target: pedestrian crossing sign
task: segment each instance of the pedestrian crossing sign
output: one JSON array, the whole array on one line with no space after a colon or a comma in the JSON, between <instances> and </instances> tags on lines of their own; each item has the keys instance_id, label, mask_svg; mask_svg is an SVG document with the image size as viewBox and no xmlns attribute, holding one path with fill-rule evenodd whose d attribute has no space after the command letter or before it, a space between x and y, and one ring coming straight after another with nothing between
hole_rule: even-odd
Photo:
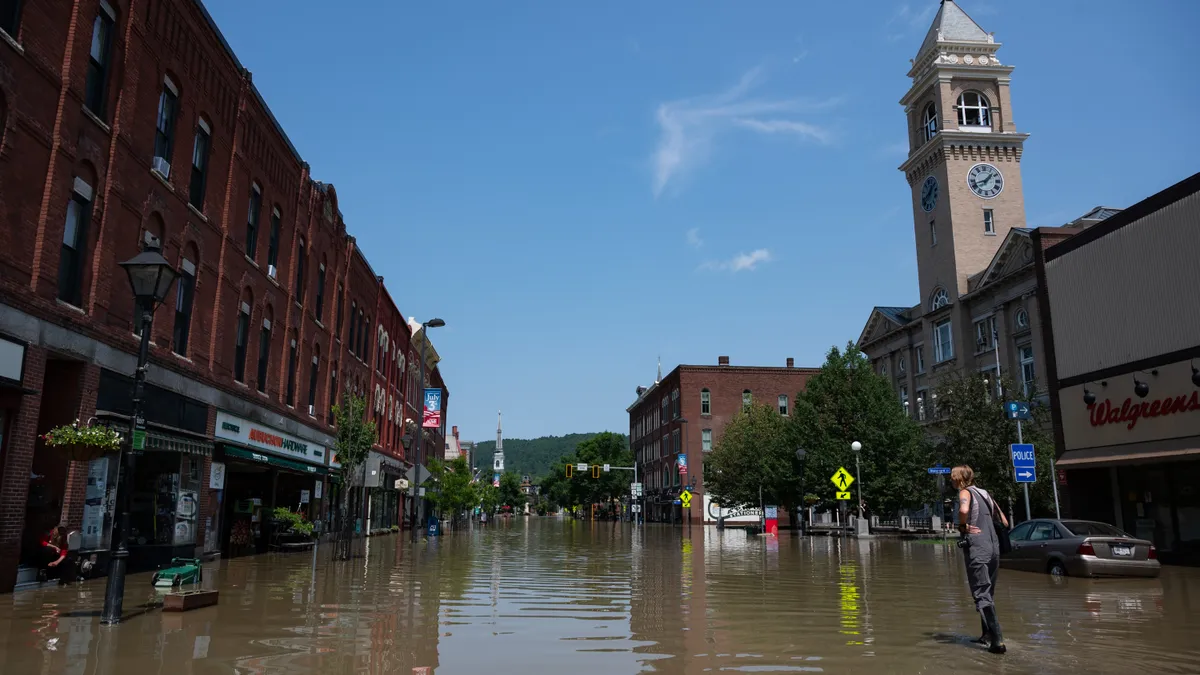
<instances>
[{"instance_id":1,"label":"pedestrian crossing sign","mask_svg":"<svg viewBox=\"0 0 1200 675\"><path fill-rule=\"evenodd\" d=\"M689 490L685 490L680 493L679 497L681 504L684 509L690 509L690 502L692 498L692 494Z\"/></svg>"},{"instance_id":2,"label":"pedestrian crossing sign","mask_svg":"<svg viewBox=\"0 0 1200 675\"><path fill-rule=\"evenodd\" d=\"M855 480L853 476L849 474L844 467L840 467L833 475L831 478L831 482L837 487L839 491L845 492Z\"/></svg>"},{"instance_id":3,"label":"pedestrian crossing sign","mask_svg":"<svg viewBox=\"0 0 1200 675\"><path fill-rule=\"evenodd\" d=\"M836 499L845 501L851 499L851 493L847 491L837 491L836 494Z\"/></svg>"}]
</instances>

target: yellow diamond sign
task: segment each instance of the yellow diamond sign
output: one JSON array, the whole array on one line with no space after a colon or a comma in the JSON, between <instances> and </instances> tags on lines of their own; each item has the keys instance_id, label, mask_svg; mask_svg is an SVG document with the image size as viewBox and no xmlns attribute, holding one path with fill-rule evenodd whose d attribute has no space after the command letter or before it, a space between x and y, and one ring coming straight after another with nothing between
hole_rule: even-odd
<instances>
[{"instance_id":1,"label":"yellow diamond sign","mask_svg":"<svg viewBox=\"0 0 1200 675\"><path fill-rule=\"evenodd\" d=\"M855 480L853 476L844 468L839 468L831 478L831 482L841 491L846 491Z\"/></svg>"},{"instance_id":2,"label":"yellow diamond sign","mask_svg":"<svg viewBox=\"0 0 1200 675\"><path fill-rule=\"evenodd\" d=\"M681 502L682 508L686 509L690 509L690 502L692 498L692 494L689 490L685 490L680 493L679 497Z\"/></svg>"}]
</instances>

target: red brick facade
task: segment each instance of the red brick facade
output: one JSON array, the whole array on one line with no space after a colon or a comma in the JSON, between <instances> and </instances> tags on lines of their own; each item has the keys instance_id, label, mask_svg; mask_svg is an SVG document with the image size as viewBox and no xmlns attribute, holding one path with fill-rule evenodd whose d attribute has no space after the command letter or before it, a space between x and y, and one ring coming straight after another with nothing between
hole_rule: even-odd
<instances>
[{"instance_id":1,"label":"red brick facade","mask_svg":"<svg viewBox=\"0 0 1200 675\"><path fill-rule=\"evenodd\" d=\"M780 396L785 396L787 411L790 415L797 393L805 390L807 380L820 369L794 367L790 358L786 367L753 367L728 365L728 357L721 357L717 366L680 365L651 387L639 392L639 399L628 410L630 417L630 442L638 467L639 478L645 486L646 518L659 519L670 518L670 508L654 504L672 499L685 484L694 482L695 501L683 516L702 523L704 447L706 434L714 445L731 419L742 409L744 393L748 391L754 403L776 406L781 404ZM686 454L688 474L679 476L676 456L681 453ZM707 408L704 403L705 393L708 399Z\"/></svg>"},{"instance_id":2,"label":"red brick facade","mask_svg":"<svg viewBox=\"0 0 1200 675\"><path fill-rule=\"evenodd\" d=\"M27 344L22 391L0 394L9 421L0 454L0 592L11 587L25 510L26 489L44 400L60 383L42 382L48 363L77 361L85 368L70 406L82 420L94 415L100 354L135 354L133 298L119 262L134 257L149 234L161 240L163 256L179 267L193 266L195 283L186 340L177 340L176 288L156 311L152 332L151 377L164 386L199 384L325 435L334 435L328 410L341 391L363 394L381 427L379 451L404 460L401 425L409 338L408 322L347 231L333 186L316 181L201 4L192 0L81 0L75 3L22 3L15 34L0 33L0 239L0 334ZM65 525L78 526L87 471L83 466L69 469L61 516ZM111 29L103 78L93 75L93 24L106 16ZM242 379L235 379L237 328L243 303L250 309ZM265 382L259 382L260 329L271 327ZM165 92L174 95L170 134L158 133ZM292 340L297 346L290 406L288 392ZM76 232L74 264L70 264L64 241ZM311 413L309 386L314 359L318 372ZM202 173L193 166L197 147L206 147ZM76 270L77 282L63 283L64 269Z\"/></svg>"}]
</instances>

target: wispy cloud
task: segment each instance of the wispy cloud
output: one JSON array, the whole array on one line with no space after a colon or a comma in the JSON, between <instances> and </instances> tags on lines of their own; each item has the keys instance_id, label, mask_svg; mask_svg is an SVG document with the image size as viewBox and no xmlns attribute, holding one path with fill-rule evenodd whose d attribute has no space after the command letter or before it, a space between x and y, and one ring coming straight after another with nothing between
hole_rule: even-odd
<instances>
[{"instance_id":1,"label":"wispy cloud","mask_svg":"<svg viewBox=\"0 0 1200 675\"><path fill-rule=\"evenodd\" d=\"M703 246L704 242L699 233L699 228L693 227L686 232L686 240L689 246L698 249Z\"/></svg>"},{"instance_id":2,"label":"wispy cloud","mask_svg":"<svg viewBox=\"0 0 1200 675\"><path fill-rule=\"evenodd\" d=\"M904 38L916 31L928 29L937 10L939 5L932 2L926 3L919 9L914 9L911 4L906 2L900 5L887 21L885 27L889 33L887 39L893 42Z\"/></svg>"},{"instance_id":3,"label":"wispy cloud","mask_svg":"<svg viewBox=\"0 0 1200 675\"><path fill-rule=\"evenodd\" d=\"M838 99L821 100L752 98L749 93L763 80L761 69L756 68L746 73L733 88L715 95L684 99L660 104L655 115L661 131L657 147L652 156L654 173L653 188L656 196L660 195L670 182L706 160L709 156L714 138L719 134L737 129L772 135L784 135L828 144L832 136L828 130L818 125L786 117L800 112L821 110L837 105Z\"/></svg>"},{"instance_id":4,"label":"wispy cloud","mask_svg":"<svg viewBox=\"0 0 1200 675\"><path fill-rule=\"evenodd\" d=\"M748 253L739 253L728 260L720 261L708 261L701 265L701 269L717 271L727 271L733 273L744 271L753 271L762 263L770 262L773 258L769 250L765 248L760 248Z\"/></svg>"}]
</instances>

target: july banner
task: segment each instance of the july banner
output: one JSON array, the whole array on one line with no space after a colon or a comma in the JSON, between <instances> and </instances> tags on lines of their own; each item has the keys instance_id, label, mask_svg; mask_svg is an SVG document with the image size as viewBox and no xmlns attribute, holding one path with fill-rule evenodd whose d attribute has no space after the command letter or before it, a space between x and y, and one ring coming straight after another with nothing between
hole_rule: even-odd
<instances>
[{"instance_id":1,"label":"july banner","mask_svg":"<svg viewBox=\"0 0 1200 675\"><path fill-rule=\"evenodd\" d=\"M423 428L439 428L441 425L441 412L442 390L435 388L426 388L424 392Z\"/></svg>"}]
</instances>

